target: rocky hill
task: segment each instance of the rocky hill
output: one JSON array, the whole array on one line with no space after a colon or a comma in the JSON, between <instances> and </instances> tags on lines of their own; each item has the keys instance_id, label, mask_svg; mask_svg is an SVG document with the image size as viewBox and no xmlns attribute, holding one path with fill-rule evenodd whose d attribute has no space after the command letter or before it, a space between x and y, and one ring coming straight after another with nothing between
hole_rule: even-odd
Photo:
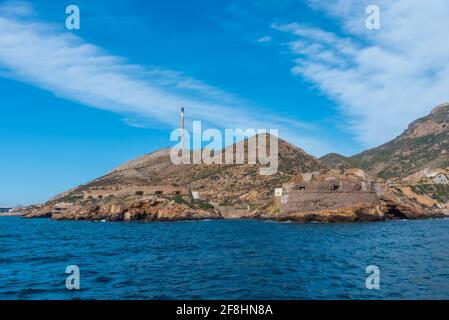
<instances>
[{"instance_id":1,"label":"rocky hill","mask_svg":"<svg viewBox=\"0 0 449 320\"><path fill-rule=\"evenodd\" d=\"M348 169L356 167L356 166L353 162L352 164L351 158L335 153L330 153L320 158L319 159L322 164L330 168L344 170L344 169Z\"/></svg>"},{"instance_id":2,"label":"rocky hill","mask_svg":"<svg viewBox=\"0 0 449 320\"><path fill-rule=\"evenodd\" d=\"M163 220L178 219L195 219L201 216L209 218L220 218L221 214L215 209L230 207L234 209L255 209L272 201L274 188L279 187L297 174L324 169L319 160L300 149L280 139L278 139L278 169L275 175L260 175L260 168L268 167L264 163L248 164L247 157L244 164L227 164L173 164L170 158L170 149L160 150L131 161L113 170L106 175L54 197L45 204L31 209L27 216L50 216L55 219L63 218L78 219L92 219L94 215L98 219L115 220L119 219L131 220L135 219L150 220L158 220L158 212L164 212ZM265 139L269 155L270 140L268 135L259 135L233 145L217 153L223 160L226 150L231 151L236 159L237 151L242 147L246 156L250 148L257 139ZM123 215L127 212L148 212L144 217ZM199 199L192 199L192 190L200 195ZM197 210L203 210L208 215L196 215ZM190 158L193 159L194 155L191 151ZM169 216L170 209L173 214ZM169 210L164 210L169 206Z\"/></svg>"},{"instance_id":3,"label":"rocky hill","mask_svg":"<svg viewBox=\"0 0 449 320\"><path fill-rule=\"evenodd\" d=\"M298 148L280 139L278 143L279 161L277 173L273 175L261 175L259 169L266 166L259 163L254 165L248 164L246 158L244 164L228 164L185 164L173 165L170 158L170 149L161 150L131 161L115 169L104 176L77 188L55 199L59 201L63 198L79 197L85 191L95 189L115 189L130 186L136 187L143 186L178 186L197 191L201 194L201 197L218 204L246 204L252 201L262 200L272 197L274 187L280 187L293 176L300 173L322 169L323 167L317 159ZM234 160L239 145L243 144L244 154L248 155L248 147L257 138L253 136L250 140L243 141L235 145L228 147L234 153ZM256 137L267 140L267 149L269 149L269 137L263 135ZM224 163L224 149L221 153Z\"/></svg>"},{"instance_id":4,"label":"rocky hill","mask_svg":"<svg viewBox=\"0 0 449 320\"><path fill-rule=\"evenodd\" d=\"M402 178L426 168L444 168L449 166L449 104L443 104L438 106L427 116L417 120L410 124L408 128L399 136L393 140L376 148L370 149L354 156L350 157L346 157L336 154L329 154L320 159L325 164L331 167L338 168L358 167L363 169L371 174L384 179L397 178Z\"/></svg>"}]
</instances>

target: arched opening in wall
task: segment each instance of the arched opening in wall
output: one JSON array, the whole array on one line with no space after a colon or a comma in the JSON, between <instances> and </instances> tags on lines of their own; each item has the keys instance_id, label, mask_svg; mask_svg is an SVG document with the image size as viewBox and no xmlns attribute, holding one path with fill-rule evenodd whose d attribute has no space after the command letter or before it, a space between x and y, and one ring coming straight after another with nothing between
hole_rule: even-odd
<instances>
[{"instance_id":1,"label":"arched opening in wall","mask_svg":"<svg viewBox=\"0 0 449 320\"><path fill-rule=\"evenodd\" d=\"M181 193L181 191L174 191L173 194L176 195L180 195Z\"/></svg>"},{"instance_id":2,"label":"arched opening in wall","mask_svg":"<svg viewBox=\"0 0 449 320\"><path fill-rule=\"evenodd\" d=\"M162 195L163 193L163 191L162 191L158 190L160 191L155 191L154 194L158 195Z\"/></svg>"},{"instance_id":3,"label":"arched opening in wall","mask_svg":"<svg viewBox=\"0 0 449 320\"><path fill-rule=\"evenodd\" d=\"M333 191L338 191L340 187L339 185L332 185L331 188Z\"/></svg>"},{"instance_id":4,"label":"arched opening in wall","mask_svg":"<svg viewBox=\"0 0 449 320\"><path fill-rule=\"evenodd\" d=\"M102 199L103 197L104 196L100 195L99 194L98 199Z\"/></svg>"},{"instance_id":5,"label":"arched opening in wall","mask_svg":"<svg viewBox=\"0 0 449 320\"><path fill-rule=\"evenodd\" d=\"M143 196L144 194L144 192L142 191L136 191L135 194L137 196Z\"/></svg>"}]
</instances>

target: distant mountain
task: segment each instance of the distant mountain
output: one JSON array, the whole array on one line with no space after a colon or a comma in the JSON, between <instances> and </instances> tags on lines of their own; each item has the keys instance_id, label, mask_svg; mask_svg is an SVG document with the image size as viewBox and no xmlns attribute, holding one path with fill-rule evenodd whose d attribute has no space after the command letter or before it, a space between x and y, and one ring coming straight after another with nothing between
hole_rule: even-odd
<instances>
[{"instance_id":1,"label":"distant mountain","mask_svg":"<svg viewBox=\"0 0 449 320\"><path fill-rule=\"evenodd\" d=\"M322 164L327 166L330 168L339 169L343 170L356 167L357 166L352 163L351 158L335 153L330 153L320 158L319 159Z\"/></svg>"},{"instance_id":2,"label":"distant mountain","mask_svg":"<svg viewBox=\"0 0 449 320\"><path fill-rule=\"evenodd\" d=\"M399 136L391 141L378 147L370 149L351 157L345 157L341 155L333 153L325 156L320 159L322 163L332 168L337 168L344 169L352 167L357 167L362 169L373 175L386 179L393 178L402 178L426 168L444 168L449 167L449 104L443 104L434 108L432 112L427 116L419 119L410 124L408 128Z\"/></svg>"},{"instance_id":3,"label":"distant mountain","mask_svg":"<svg viewBox=\"0 0 449 320\"><path fill-rule=\"evenodd\" d=\"M363 152L350 158L354 165L382 178L391 178L404 177L425 168L440 168L449 167L449 104L443 104L433 109L430 115L419 119L410 124L408 128L399 136L395 139L381 146Z\"/></svg>"}]
</instances>

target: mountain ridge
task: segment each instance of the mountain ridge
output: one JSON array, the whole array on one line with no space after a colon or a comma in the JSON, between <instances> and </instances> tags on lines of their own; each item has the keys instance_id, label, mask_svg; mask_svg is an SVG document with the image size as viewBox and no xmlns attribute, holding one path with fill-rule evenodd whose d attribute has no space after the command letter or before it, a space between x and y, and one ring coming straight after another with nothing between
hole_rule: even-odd
<instances>
[{"instance_id":1,"label":"mountain ridge","mask_svg":"<svg viewBox=\"0 0 449 320\"><path fill-rule=\"evenodd\" d=\"M384 179L397 178L402 178L425 168L442 168L449 167L449 103L444 103L437 106L427 115L412 122L404 132L394 139L377 147L371 148L353 156L347 157L337 154L329 154L319 158L323 163L331 167L337 167L343 164L363 169L371 174Z\"/></svg>"}]
</instances>

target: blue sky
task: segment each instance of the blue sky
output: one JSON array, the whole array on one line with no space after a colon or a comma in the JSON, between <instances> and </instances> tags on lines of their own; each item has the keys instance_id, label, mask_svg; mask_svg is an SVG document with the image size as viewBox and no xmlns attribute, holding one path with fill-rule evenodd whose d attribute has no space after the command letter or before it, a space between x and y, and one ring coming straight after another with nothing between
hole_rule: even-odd
<instances>
[{"instance_id":1,"label":"blue sky","mask_svg":"<svg viewBox=\"0 0 449 320\"><path fill-rule=\"evenodd\" d=\"M429 112L435 104L447 101L449 48L445 34L449 9L446 1L376 1L381 10L382 28L376 32L365 29L365 7L374 1L259 0L253 1L99 1L73 1L81 9L81 29L69 31L65 27L65 1L42 0L38 1L0 1L0 140L3 146L0 161L0 205L16 205L45 201L49 197L102 175L125 161L171 144L170 131L178 126L178 108L186 107L187 121L202 120L206 126L220 128L277 128L281 137L317 156L333 151L350 155L385 142L399 134L412 120Z\"/></svg>"}]
</instances>

